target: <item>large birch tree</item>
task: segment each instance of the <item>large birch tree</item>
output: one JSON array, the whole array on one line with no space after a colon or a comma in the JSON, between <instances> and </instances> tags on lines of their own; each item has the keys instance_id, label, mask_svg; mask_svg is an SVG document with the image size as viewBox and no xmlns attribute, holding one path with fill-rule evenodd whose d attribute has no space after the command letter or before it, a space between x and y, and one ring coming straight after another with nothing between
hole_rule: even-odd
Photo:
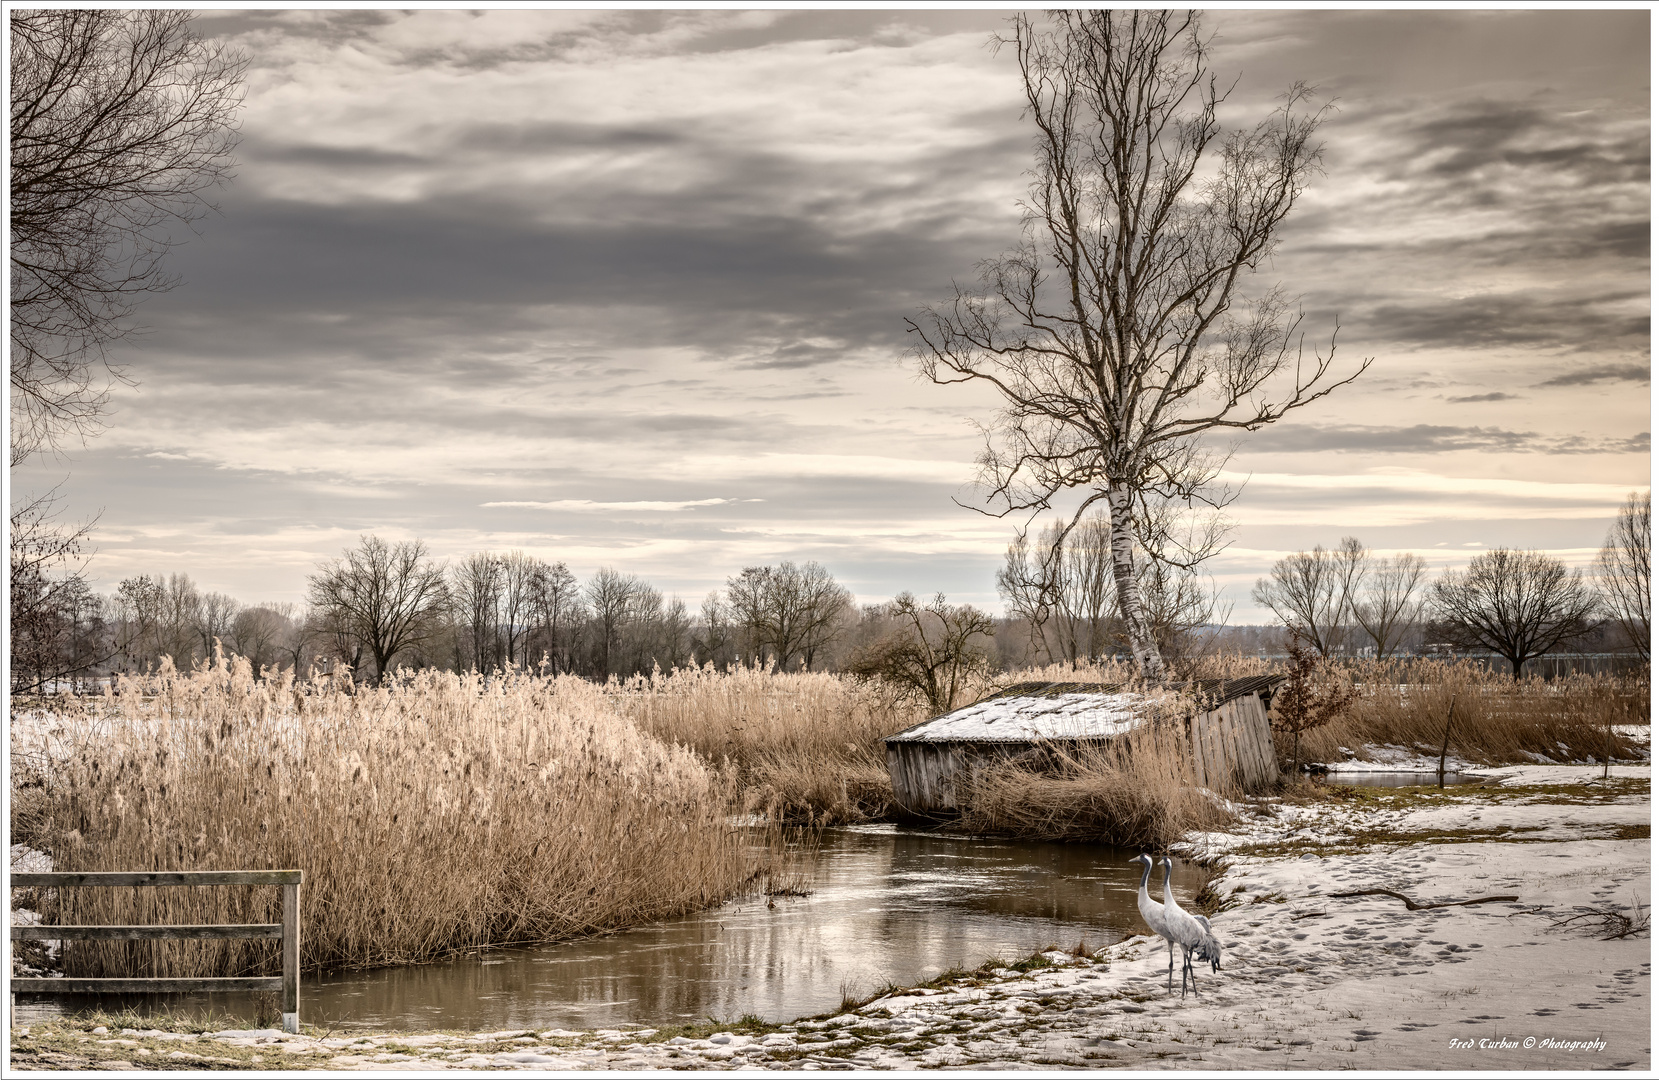
<instances>
[{"instance_id":1,"label":"large birch tree","mask_svg":"<svg viewBox=\"0 0 1659 1080\"><path fill-rule=\"evenodd\" d=\"M1314 136L1324 114L1303 86L1292 86L1278 109L1252 129L1223 134L1216 112L1227 96L1213 78L1197 12L1055 11L1042 26L1018 14L1010 38L1023 78L1027 113L1037 128L1035 164L1021 243L981 266L981 283L909 321L921 370L936 383L985 382L1001 393L1003 406L983 429L987 442L980 461L985 513L1034 517L1074 488L1083 495L1057 544L1097 501L1106 503L1111 525L1112 575L1125 632L1143 678L1163 678L1164 666L1135 573L1136 545L1175 565L1192 566L1216 549L1212 542L1186 547L1155 534L1164 503L1225 503L1231 494L1212 486L1226 457L1200 444L1205 434L1255 430L1351 381L1367 364L1340 380L1332 375L1332 353L1303 358L1295 303L1274 285L1246 296L1243 284L1275 248L1278 232L1320 161Z\"/></svg>"}]
</instances>

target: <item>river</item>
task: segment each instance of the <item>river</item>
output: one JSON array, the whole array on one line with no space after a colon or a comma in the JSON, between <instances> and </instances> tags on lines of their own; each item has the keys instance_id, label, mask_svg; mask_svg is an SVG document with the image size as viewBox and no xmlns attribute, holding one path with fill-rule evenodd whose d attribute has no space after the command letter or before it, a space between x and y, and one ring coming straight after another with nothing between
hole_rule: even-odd
<instances>
[{"instance_id":1,"label":"river","mask_svg":"<svg viewBox=\"0 0 1659 1080\"><path fill-rule=\"evenodd\" d=\"M1144 931L1135 904L1139 870L1128 863L1136 851L1094 845L1031 843L943 835L883 825L825 829L806 897L748 897L713 909L612 935L547 946L490 950L441 963L326 974L302 982L302 1017L307 1024L389 1030L445 1029L582 1028L736 1019L748 1013L777 1022L834 1010L845 995L866 996L888 982L908 986L953 967L974 967L989 958L1017 959L1045 946L1097 948ZM150 999L158 1008L210 1008L244 1018L252 1007L235 995L182 995ZM17 1002L18 1022L91 1001L39 997ZM1189 902L1200 881L1197 869L1177 861L1173 884L1179 900ZM138 1004L147 999L100 1000L106 1010Z\"/></svg>"}]
</instances>

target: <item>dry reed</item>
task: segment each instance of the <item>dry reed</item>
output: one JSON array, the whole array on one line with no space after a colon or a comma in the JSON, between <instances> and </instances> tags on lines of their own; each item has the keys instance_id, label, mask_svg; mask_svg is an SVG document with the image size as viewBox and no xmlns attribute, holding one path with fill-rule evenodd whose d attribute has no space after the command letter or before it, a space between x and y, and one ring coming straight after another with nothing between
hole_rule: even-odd
<instances>
[{"instance_id":1,"label":"dry reed","mask_svg":"<svg viewBox=\"0 0 1659 1080\"><path fill-rule=\"evenodd\" d=\"M733 782L682 748L665 746L618 713L601 689L573 678L455 676L429 670L373 691L329 681L254 680L245 661L219 661L207 669L123 680L102 698L60 700L58 720L75 747L51 766L41 839L59 871L302 868L303 966L375 965L423 960L465 947L557 939L610 930L707 906L751 884L764 859L749 835L730 823ZM62 889L48 921L106 923L276 922L277 889L227 888ZM272 970L275 950L265 942L72 943L65 970L84 975L219 975Z\"/></svg>"},{"instance_id":2,"label":"dry reed","mask_svg":"<svg viewBox=\"0 0 1659 1080\"><path fill-rule=\"evenodd\" d=\"M878 687L824 672L783 672L761 667L734 666L722 672L710 665L636 677L609 688L620 709L643 730L668 743L689 747L708 763L728 763L736 770L753 806L766 807L787 820L831 824L860 821L886 814L893 800L882 738L924 719L925 713L882 695Z\"/></svg>"},{"instance_id":3,"label":"dry reed","mask_svg":"<svg viewBox=\"0 0 1659 1080\"><path fill-rule=\"evenodd\" d=\"M1451 753L1488 765L1550 761L1569 762L1598 761L1610 751L1614 758L1641 757L1641 752L1628 739L1610 734L1609 725L1647 723L1650 694L1648 681L1609 675L1575 675L1548 681L1537 678L1518 681L1476 663L1415 659L1352 662L1343 666L1360 693L1347 714L1325 727L1302 733L1302 759L1316 761L1342 761L1342 747L1368 757L1367 746L1394 746L1438 756L1454 695L1457 707L1450 734Z\"/></svg>"},{"instance_id":4,"label":"dry reed","mask_svg":"<svg viewBox=\"0 0 1659 1080\"><path fill-rule=\"evenodd\" d=\"M1132 847L1162 848L1191 830L1217 830L1233 819L1221 797L1233 792L1207 792L1195 786L1183 720L1194 706L1192 699L1173 694L1150 696L1144 722L1134 730L1104 745L1072 749L1044 745L1037 760L1012 760L979 770L972 780L970 804L962 815L961 826L972 832L1034 840L1094 841Z\"/></svg>"}]
</instances>

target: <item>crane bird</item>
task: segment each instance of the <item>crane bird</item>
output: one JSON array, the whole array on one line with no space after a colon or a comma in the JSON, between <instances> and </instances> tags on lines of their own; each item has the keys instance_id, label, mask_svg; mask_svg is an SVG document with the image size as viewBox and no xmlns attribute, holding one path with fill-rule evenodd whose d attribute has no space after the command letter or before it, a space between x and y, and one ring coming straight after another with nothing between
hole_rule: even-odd
<instances>
[{"instance_id":1,"label":"crane bird","mask_svg":"<svg viewBox=\"0 0 1659 1080\"><path fill-rule=\"evenodd\" d=\"M1142 918L1151 930L1167 942L1169 950L1169 971L1167 990L1173 992L1173 960L1174 940L1167 926L1166 905L1160 905L1151 900L1147 886L1155 862L1147 855L1143 853L1129 862L1143 864L1143 873L1137 898L1137 904Z\"/></svg>"},{"instance_id":2,"label":"crane bird","mask_svg":"<svg viewBox=\"0 0 1659 1080\"><path fill-rule=\"evenodd\" d=\"M1190 974L1194 994L1198 994L1196 974L1192 967L1193 956L1210 963L1213 971L1220 971L1221 946L1211 930L1209 921L1205 916L1189 914L1177 904L1171 888L1172 860L1166 856L1162 861L1165 872L1164 883L1164 916L1170 940L1181 945L1184 951L1183 976L1183 998L1186 992L1187 980Z\"/></svg>"}]
</instances>

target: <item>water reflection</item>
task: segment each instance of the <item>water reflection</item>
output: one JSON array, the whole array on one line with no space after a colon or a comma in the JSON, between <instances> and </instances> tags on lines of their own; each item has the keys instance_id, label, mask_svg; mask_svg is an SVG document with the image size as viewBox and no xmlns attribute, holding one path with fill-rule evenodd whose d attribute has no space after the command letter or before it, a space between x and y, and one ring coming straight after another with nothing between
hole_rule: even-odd
<instances>
[{"instance_id":1,"label":"water reflection","mask_svg":"<svg viewBox=\"0 0 1659 1080\"><path fill-rule=\"evenodd\" d=\"M1430 772L1330 772L1323 777L1328 786L1379 787L1437 786L1438 773ZM1487 777L1460 774L1448 772L1443 780L1447 786L1482 783Z\"/></svg>"},{"instance_id":2,"label":"water reflection","mask_svg":"<svg viewBox=\"0 0 1659 1080\"><path fill-rule=\"evenodd\" d=\"M709 911L606 937L543 947L502 950L440 964L338 973L305 982L303 1007L306 1020L398 1029L433 1027L493 1030L522 1027L601 1027L626 1022L655 1024L756 1015L778 1021L831 1010L847 991L870 992L883 983L913 984L954 966L974 966L992 956L1016 958L1046 945L1074 946L1083 938L1093 949L1142 930L1135 904L1138 871L1127 864L1135 851L1097 846L1021 843L945 836L878 826L828 830L814 871L811 894L802 898L750 898ZM1197 886L1197 871L1178 862L1174 879L1177 896L1188 901ZM219 1010L247 1011L229 994L212 1001Z\"/></svg>"}]
</instances>

